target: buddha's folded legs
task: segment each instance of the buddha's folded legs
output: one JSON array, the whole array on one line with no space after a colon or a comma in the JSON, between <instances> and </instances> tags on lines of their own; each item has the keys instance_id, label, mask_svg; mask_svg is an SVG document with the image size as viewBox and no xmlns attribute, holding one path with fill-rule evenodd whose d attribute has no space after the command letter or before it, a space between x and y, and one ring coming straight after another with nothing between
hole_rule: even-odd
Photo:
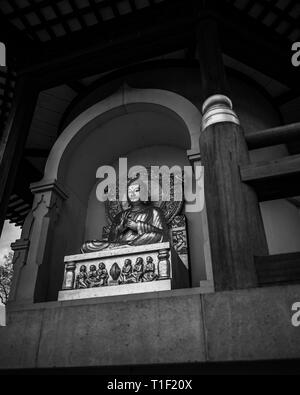
<instances>
[{"instance_id":1,"label":"buddha's folded legs","mask_svg":"<svg viewBox=\"0 0 300 395\"><path fill-rule=\"evenodd\" d=\"M130 247L130 245L126 244L117 243L105 241L95 240L91 240L93 241L86 241L81 248L81 253L88 253L95 252L103 250L118 248L121 248Z\"/></svg>"}]
</instances>

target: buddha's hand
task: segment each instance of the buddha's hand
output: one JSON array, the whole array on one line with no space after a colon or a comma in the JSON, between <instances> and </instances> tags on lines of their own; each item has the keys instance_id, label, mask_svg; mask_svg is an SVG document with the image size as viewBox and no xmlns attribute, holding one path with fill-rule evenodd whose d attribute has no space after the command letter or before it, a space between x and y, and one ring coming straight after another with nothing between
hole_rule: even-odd
<instances>
[{"instance_id":1,"label":"buddha's hand","mask_svg":"<svg viewBox=\"0 0 300 395\"><path fill-rule=\"evenodd\" d=\"M128 218L127 223L128 228L129 228L134 231L137 231L138 230L138 226L137 222L134 221L130 219L129 220Z\"/></svg>"},{"instance_id":2,"label":"buddha's hand","mask_svg":"<svg viewBox=\"0 0 300 395\"><path fill-rule=\"evenodd\" d=\"M120 222L117 226L116 228L118 232L122 233L126 230L127 226L125 218L122 218Z\"/></svg>"}]
</instances>

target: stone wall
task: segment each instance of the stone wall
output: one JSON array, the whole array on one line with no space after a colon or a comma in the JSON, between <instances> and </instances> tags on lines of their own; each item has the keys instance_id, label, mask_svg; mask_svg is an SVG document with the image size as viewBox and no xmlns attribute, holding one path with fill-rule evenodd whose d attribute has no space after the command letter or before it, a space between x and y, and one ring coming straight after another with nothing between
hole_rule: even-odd
<instances>
[{"instance_id":1,"label":"stone wall","mask_svg":"<svg viewBox=\"0 0 300 395\"><path fill-rule=\"evenodd\" d=\"M291 308L294 303L300 300L300 285L262 288L201 295L199 288L145 294L62 302L52 302L27 306L13 306L9 307L8 326L0 329L0 368L36 368L132 365L205 362L271 360L300 358L300 327L294 327L291 322L293 313Z\"/></svg>"}]
</instances>

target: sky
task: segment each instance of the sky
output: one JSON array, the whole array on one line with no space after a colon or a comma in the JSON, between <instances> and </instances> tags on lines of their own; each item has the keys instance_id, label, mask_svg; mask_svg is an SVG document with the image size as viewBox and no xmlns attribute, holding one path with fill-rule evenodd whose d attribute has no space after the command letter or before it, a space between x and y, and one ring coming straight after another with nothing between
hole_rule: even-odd
<instances>
[{"instance_id":1,"label":"sky","mask_svg":"<svg viewBox=\"0 0 300 395\"><path fill-rule=\"evenodd\" d=\"M2 234L0 240L0 263L4 255L8 254L9 251L11 251L10 244L14 242L21 237L21 228L17 227L13 224L9 223L9 221L5 221Z\"/></svg>"},{"instance_id":2,"label":"sky","mask_svg":"<svg viewBox=\"0 0 300 395\"><path fill-rule=\"evenodd\" d=\"M10 250L11 252L10 244L14 242L21 237L21 228L17 227L13 224L9 223L9 221L5 221L2 234L0 240L0 265L5 254L6 256ZM0 323L1 325L1 321L3 317L0 317ZM0 315L4 312L0 311ZM0 308L2 305L0 301L0 303Z\"/></svg>"},{"instance_id":3,"label":"sky","mask_svg":"<svg viewBox=\"0 0 300 395\"><path fill-rule=\"evenodd\" d=\"M0 326L4 326L5 324L5 307L0 304Z\"/></svg>"}]
</instances>

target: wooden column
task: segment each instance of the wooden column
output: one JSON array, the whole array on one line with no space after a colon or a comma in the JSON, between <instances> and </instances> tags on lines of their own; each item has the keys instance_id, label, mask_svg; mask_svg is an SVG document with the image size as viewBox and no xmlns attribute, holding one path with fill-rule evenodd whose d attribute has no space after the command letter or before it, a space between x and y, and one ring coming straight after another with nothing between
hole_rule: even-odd
<instances>
[{"instance_id":1,"label":"wooden column","mask_svg":"<svg viewBox=\"0 0 300 395\"><path fill-rule=\"evenodd\" d=\"M38 95L38 91L33 81L26 77L19 77L16 84L15 92L12 109L5 129L1 134L0 153L0 178L1 182L0 187L0 234L1 234L6 213L8 203L14 184L19 164L23 154L24 147L26 142L34 111Z\"/></svg>"},{"instance_id":2,"label":"wooden column","mask_svg":"<svg viewBox=\"0 0 300 395\"><path fill-rule=\"evenodd\" d=\"M240 175L240 166L249 163L249 155L243 132L237 116L233 111L230 99L222 94L228 92L220 47L217 37L217 30L215 22L207 20L202 23L197 30L198 44L197 54L199 59L203 86L202 95L206 100L203 106L203 120L200 138L200 152L205 171L205 192L211 248L214 279L216 291L253 287L257 286L257 279L254 262L254 255L266 255L268 251L264 230L257 198L253 189L242 182Z\"/></svg>"},{"instance_id":3,"label":"wooden column","mask_svg":"<svg viewBox=\"0 0 300 395\"><path fill-rule=\"evenodd\" d=\"M228 86L223 63L222 53L219 40L219 34L217 22L211 17L207 17L199 22L196 28L196 38L197 42L196 51L196 57L199 63L201 72L201 80L202 90L201 94L203 101L212 95L221 93L224 94L229 94Z\"/></svg>"}]
</instances>

